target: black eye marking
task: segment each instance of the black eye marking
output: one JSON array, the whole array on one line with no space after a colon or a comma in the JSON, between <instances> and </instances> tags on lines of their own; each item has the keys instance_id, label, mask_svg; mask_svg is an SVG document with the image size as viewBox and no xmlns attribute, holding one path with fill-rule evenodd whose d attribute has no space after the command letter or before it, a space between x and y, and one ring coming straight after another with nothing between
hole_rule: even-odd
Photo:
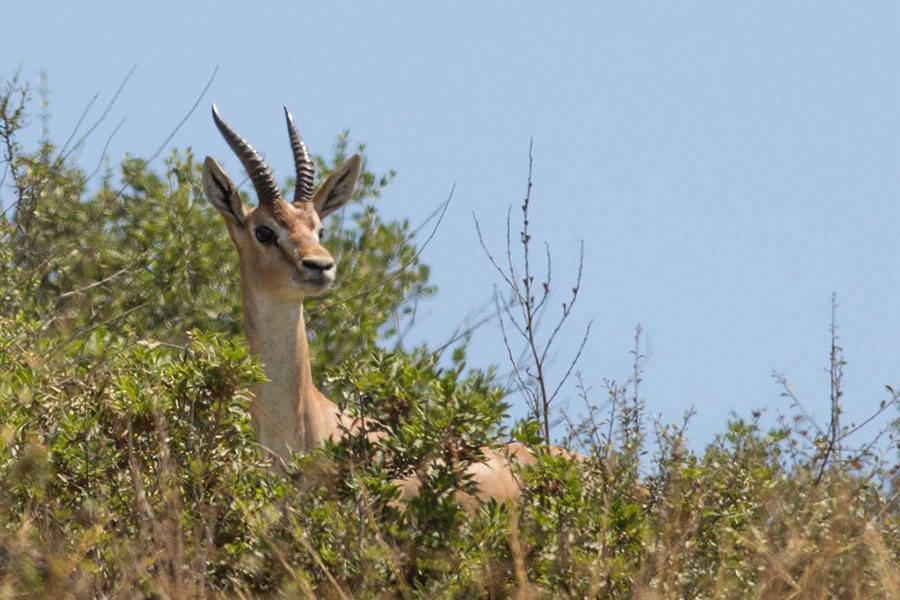
<instances>
[{"instance_id":1,"label":"black eye marking","mask_svg":"<svg viewBox=\"0 0 900 600\"><path fill-rule=\"evenodd\" d=\"M255 234L256 238L260 243L265 244L273 244L276 240L277 236L273 230L266 226L260 226L255 229Z\"/></svg>"}]
</instances>

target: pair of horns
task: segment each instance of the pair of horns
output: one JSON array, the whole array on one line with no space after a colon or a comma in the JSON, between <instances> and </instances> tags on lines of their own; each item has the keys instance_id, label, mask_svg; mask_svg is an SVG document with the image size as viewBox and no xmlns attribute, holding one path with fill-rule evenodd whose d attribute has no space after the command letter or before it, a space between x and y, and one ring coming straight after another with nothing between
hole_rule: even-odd
<instances>
[{"instance_id":1,"label":"pair of horns","mask_svg":"<svg viewBox=\"0 0 900 600\"><path fill-rule=\"evenodd\" d=\"M279 188L271 170L256 150L227 124L221 118L215 104L212 104L212 113L215 123L228 144L238 157L246 170L256 191L260 204L272 203L280 197ZM294 202L304 202L312 199L314 188L315 168L306 145L296 128L290 112L285 106L284 110L295 164L296 181Z\"/></svg>"}]
</instances>

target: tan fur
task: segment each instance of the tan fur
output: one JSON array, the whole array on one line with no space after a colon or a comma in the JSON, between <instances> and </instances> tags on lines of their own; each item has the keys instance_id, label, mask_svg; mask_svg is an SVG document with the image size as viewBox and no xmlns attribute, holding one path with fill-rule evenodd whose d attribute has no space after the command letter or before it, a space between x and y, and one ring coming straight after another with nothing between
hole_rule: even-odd
<instances>
[{"instance_id":1,"label":"tan fur","mask_svg":"<svg viewBox=\"0 0 900 600\"><path fill-rule=\"evenodd\" d=\"M280 198L272 204L263 204L251 210L243 206L232 182L216 162L208 156L203 167L204 188L210 201L223 215L239 255L245 328L251 351L259 357L269 381L256 385L250 407L251 417L261 445L277 457L288 459L290 451L307 452L342 434L341 424L353 431L351 419L319 391L313 383L303 309L303 298L324 292L333 281L334 267L330 268L330 277L320 276L303 267L302 261L312 259L334 263L331 254L319 243L320 209L327 213L349 200L360 168L359 157L354 155L324 183L309 202L289 203ZM477 498L482 501L491 498L501 501L519 496L521 488L511 461L532 465L536 458L521 443L483 449L484 461L469 467L478 488ZM267 245L259 242L254 233L259 226L267 227L277 234L278 244ZM400 482L403 497L414 495L419 486L415 478ZM458 499L470 511L479 504L474 498L463 496Z\"/></svg>"}]
</instances>

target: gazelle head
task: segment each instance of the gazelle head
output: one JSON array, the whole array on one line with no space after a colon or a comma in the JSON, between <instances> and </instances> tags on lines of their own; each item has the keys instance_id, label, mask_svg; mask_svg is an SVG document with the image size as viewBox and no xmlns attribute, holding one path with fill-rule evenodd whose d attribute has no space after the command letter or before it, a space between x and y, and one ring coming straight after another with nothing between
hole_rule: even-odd
<instances>
[{"instance_id":1,"label":"gazelle head","mask_svg":"<svg viewBox=\"0 0 900 600\"><path fill-rule=\"evenodd\" d=\"M360 172L360 156L354 155L339 168L314 192L314 164L287 108L285 114L296 170L296 189L293 202L285 201L270 169L254 148L223 121L214 104L212 110L216 125L245 168L256 191L258 202L255 208L245 207L234 183L214 159L206 157L203 167L203 187L208 199L224 217L230 235L238 250L243 281L256 291L283 300L297 300L324 292L335 280L335 259L321 244L322 219L342 206L351 198Z\"/></svg>"}]
</instances>

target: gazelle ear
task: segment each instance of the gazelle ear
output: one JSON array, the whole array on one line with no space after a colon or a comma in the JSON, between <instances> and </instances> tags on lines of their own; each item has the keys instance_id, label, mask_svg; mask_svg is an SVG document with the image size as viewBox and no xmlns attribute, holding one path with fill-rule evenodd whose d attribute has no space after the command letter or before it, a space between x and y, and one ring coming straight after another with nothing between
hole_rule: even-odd
<instances>
[{"instance_id":1,"label":"gazelle ear","mask_svg":"<svg viewBox=\"0 0 900 600\"><path fill-rule=\"evenodd\" d=\"M210 157L206 157L202 170L202 179L205 194L212 205L223 215L230 226L242 227L244 223L246 215L242 201L235 185L219 164Z\"/></svg>"},{"instance_id":2,"label":"gazelle ear","mask_svg":"<svg viewBox=\"0 0 900 600\"><path fill-rule=\"evenodd\" d=\"M361 160L359 155L354 155L340 166L319 188L311 199L320 218L324 217L338 209L351 199L361 170Z\"/></svg>"}]
</instances>

